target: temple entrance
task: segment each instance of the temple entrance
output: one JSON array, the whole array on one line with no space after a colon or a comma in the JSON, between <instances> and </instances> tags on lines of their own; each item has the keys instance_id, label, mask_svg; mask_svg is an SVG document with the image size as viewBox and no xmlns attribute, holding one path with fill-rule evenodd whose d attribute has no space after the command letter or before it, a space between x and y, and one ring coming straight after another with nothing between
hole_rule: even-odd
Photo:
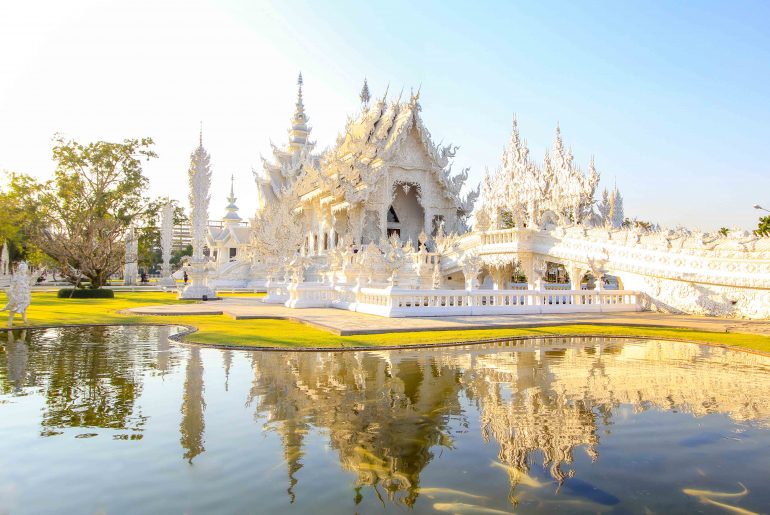
<instances>
[{"instance_id":1,"label":"temple entrance","mask_svg":"<svg viewBox=\"0 0 770 515\"><path fill-rule=\"evenodd\" d=\"M395 194L392 203L387 212L387 234L389 238L394 233L404 242L411 240L416 245L418 241L419 234L424 230L424 223L425 212L419 201L418 192L416 185L411 184L395 185Z\"/></svg>"},{"instance_id":2,"label":"temple entrance","mask_svg":"<svg viewBox=\"0 0 770 515\"><path fill-rule=\"evenodd\" d=\"M387 214L387 237L389 238L394 234L400 238L401 229L400 228L400 220L392 205Z\"/></svg>"}]
</instances>

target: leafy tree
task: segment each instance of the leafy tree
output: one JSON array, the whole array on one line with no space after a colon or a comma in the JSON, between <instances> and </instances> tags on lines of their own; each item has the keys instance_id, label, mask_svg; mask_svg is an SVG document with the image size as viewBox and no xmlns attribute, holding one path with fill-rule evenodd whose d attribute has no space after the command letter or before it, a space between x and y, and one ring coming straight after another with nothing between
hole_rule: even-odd
<instances>
[{"instance_id":1,"label":"leafy tree","mask_svg":"<svg viewBox=\"0 0 770 515\"><path fill-rule=\"evenodd\" d=\"M7 242L11 261L25 260L34 266L45 264L46 257L30 238L36 228L41 226L42 218L39 214L40 209L36 200L42 190L43 186L37 183L34 178L27 175L16 173L6 173L4 179L5 184L0 191L0 211L3 215L0 219L0 247L3 242Z\"/></svg>"},{"instance_id":2,"label":"leafy tree","mask_svg":"<svg viewBox=\"0 0 770 515\"><path fill-rule=\"evenodd\" d=\"M754 233L759 236L763 236L767 237L770 236L770 215L759 218L758 226Z\"/></svg>"},{"instance_id":3,"label":"leafy tree","mask_svg":"<svg viewBox=\"0 0 770 515\"><path fill-rule=\"evenodd\" d=\"M144 214L148 207L148 200L142 195L148 183L142 172L142 159L147 160L158 156L151 150L152 138L126 139L121 143L97 142L84 145L72 140L66 141L58 134L54 139L53 157L57 164L54 179L40 186L36 199L43 222L34 233L33 240L40 249L62 265L69 280L78 285L82 276L89 280L91 288L98 288L106 284L109 276L121 270L125 250L124 236L128 228Z\"/></svg>"},{"instance_id":4,"label":"leafy tree","mask_svg":"<svg viewBox=\"0 0 770 515\"><path fill-rule=\"evenodd\" d=\"M192 256L192 245L188 243L184 248L176 250L172 252L172 256L169 262L174 266L178 266L181 262L183 257L188 256Z\"/></svg>"},{"instance_id":5,"label":"leafy tree","mask_svg":"<svg viewBox=\"0 0 770 515\"><path fill-rule=\"evenodd\" d=\"M726 227L722 227L717 231L717 233L723 236L727 236L729 234L730 230L730 229Z\"/></svg>"}]
</instances>

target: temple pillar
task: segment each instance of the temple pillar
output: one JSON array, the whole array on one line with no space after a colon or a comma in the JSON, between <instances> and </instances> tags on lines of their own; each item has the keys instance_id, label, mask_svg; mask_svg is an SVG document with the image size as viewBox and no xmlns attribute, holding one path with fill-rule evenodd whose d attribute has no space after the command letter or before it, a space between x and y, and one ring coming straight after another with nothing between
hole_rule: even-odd
<instances>
[{"instance_id":1,"label":"temple pillar","mask_svg":"<svg viewBox=\"0 0 770 515\"><path fill-rule=\"evenodd\" d=\"M384 207L384 210L381 211L379 217L380 228L381 234L381 238L388 239L388 213L390 205ZM380 242L375 242L378 243Z\"/></svg>"},{"instance_id":2,"label":"temple pillar","mask_svg":"<svg viewBox=\"0 0 770 515\"><path fill-rule=\"evenodd\" d=\"M433 213L425 207L424 209L424 229L425 233L432 237L434 236L433 231L432 221L432 217Z\"/></svg>"},{"instance_id":3,"label":"temple pillar","mask_svg":"<svg viewBox=\"0 0 770 515\"><path fill-rule=\"evenodd\" d=\"M521 264L521 268L523 272L526 277L528 290L534 290L539 289L538 286L539 286L535 272L534 265L534 255L530 253L526 253L524 254L520 254L519 259Z\"/></svg>"},{"instance_id":4,"label":"temple pillar","mask_svg":"<svg viewBox=\"0 0 770 515\"><path fill-rule=\"evenodd\" d=\"M336 249L336 217L330 210L329 217L329 250L333 250Z\"/></svg>"},{"instance_id":5,"label":"temple pillar","mask_svg":"<svg viewBox=\"0 0 770 515\"><path fill-rule=\"evenodd\" d=\"M504 290L510 288L510 279L513 268L512 264L504 264L502 265L493 265L489 267L490 277L491 275L494 290Z\"/></svg>"},{"instance_id":6,"label":"temple pillar","mask_svg":"<svg viewBox=\"0 0 770 515\"><path fill-rule=\"evenodd\" d=\"M575 263L570 263L566 268L569 275L570 283L570 290L581 290L581 285L582 279L586 272L586 268L582 267Z\"/></svg>"}]
</instances>

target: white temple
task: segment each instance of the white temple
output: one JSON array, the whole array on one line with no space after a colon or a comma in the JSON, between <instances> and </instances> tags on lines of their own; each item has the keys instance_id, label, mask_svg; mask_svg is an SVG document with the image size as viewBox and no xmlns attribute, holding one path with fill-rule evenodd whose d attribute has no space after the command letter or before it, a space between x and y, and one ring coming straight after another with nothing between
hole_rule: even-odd
<instances>
[{"instance_id":1,"label":"white temple","mask_svg":"<svg viewBox=\"0 0 770 515\"><path fill-rule=\"evenodd\" d=\"M316 154L302 95L303 80L299 75L297 100L286 144L272 147L272 159L263 159L263 169L254 172L258 210L248 224L241 220L232 188L224 218L220 225L208 227L207 240L211 286L267 289L267 302L279 302L291 307L336 307L386 316L421 316L639 310L645 309L724 316L770 318L770 240L739 231L726 235L636 227L625 218L622 196L617 186L595 199L600 176L592 159L583 173L564 144L558 125L553 145L539 164L533 160L515 122L498 171L486 175L479 188L463 191L469 170L452 173L452 160L458 147L435 145L420 116L419 91L406 98L371 100L368 84L361 90L361 110L348 121L332 148Z\"/></svg>"}]
</instances>

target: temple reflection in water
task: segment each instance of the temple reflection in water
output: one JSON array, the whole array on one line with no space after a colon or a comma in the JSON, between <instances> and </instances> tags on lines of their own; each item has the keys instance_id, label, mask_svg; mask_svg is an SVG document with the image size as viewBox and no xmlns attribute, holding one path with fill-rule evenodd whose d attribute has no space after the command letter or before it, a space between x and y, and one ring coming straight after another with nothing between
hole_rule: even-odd
<instances>
[{"instance_id":1,"label":"temple reflection in water","mask_svg":"<svg viewBox=\"0 0 770 515\"><path fill-rule=\"evenodd\" d=\"M289 500L295 499L309 432L321 433L343 469L355 477L351 494L358 502L363 487L371 487L378 497L411 506L418 498L425 468L440 454L454 451L459 430L477 430L486 443L497 446L500 474L507 474L513 498L520 482L532 481L529 472L545 469L546 477L561 485L580 472L572 466L578 452L592 461L601 460L602 437L623 405L637 413L650 410L683 412L697 417L720 412L736 422L770 428L770 357L678 342L607 339L589 337L527 340L418 351L317 352L239 352L168 344L169 328L91 328L41 333L8 331L0 351L0 394L21 396L38 391L44 400L40 422L42 436L60 435L69 428L105 428L127 432L139 440L149 418L142 410L143 387L153 377L179 376L161 388L178 388L180 457L192 465L206 452L206 385L210 373L222 374L224 384L213 385L222 396L245 396L246 407L258 423L255 430L279 437L282 448Z\"/></svg>"},{"instance_id":2,"label":"temple reflection in water","mask_svg":"<svg viewBox=\"0 0 770 515\"><path fill-rule=\"evenodd\" d=\"M600 428L612 425L613 409L627 403L637 412L651 409L674 410L699 416L711 413L725 413L735 420L769 425L770 404L760 391L770 391L770 374L737 374L743 367L760 367L770 373L770 360L765 357L718 348L660 341L631 345L617 339L558 338L418 352L400 351L328 353L274 353L254 354L254 383L248 399L269 416L268 428L281 434L290 481L291 496L301 462L303 437L312 426L325 429L343 467L357 475L357 484L383 488L390 499L412 505L419 491L421 473L441 447L452 449L449 418L466 416L460 401L462 394L478 408L482 437L499 445L498 457L509 473L512 489L528 474L538 451L552 478L561 483L576 473L570 468L575 450L580 448L594 461L600 458Z\"/></svg>"}]
</instances>

